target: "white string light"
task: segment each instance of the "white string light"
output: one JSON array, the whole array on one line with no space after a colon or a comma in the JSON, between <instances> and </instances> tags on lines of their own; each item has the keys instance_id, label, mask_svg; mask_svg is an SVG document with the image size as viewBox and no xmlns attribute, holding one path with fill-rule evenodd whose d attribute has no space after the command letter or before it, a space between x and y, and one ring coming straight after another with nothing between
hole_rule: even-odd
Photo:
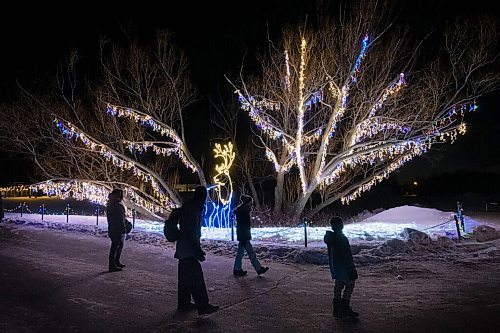
<instances>
[{"instance_id":1,"label":"white string light","mask_svg":"<svg viewBox=\"0 0 500 333\"><path fill-rule=\"evenodd\" d=\"M62 120L56 117L54 121L56 125L60 130L62 134L71 139L74 138L81 141L85 146L102 155L114 165L123 170L130 170L140 181L148 182L151 186L155 197L159 199L164 205L169 205L170 199L165 194L163 189L154 176L138 167L133 161L126 160L118 154L111 150L107 146L93 140L83 132L70 123Z\"/></svg>"},{"instance_id":2,"label":"white string light","mask_svg":"<svg viewBox=\"0 0 500 333\"><path fill-rule=\"evenodd\" d=\"M170 154L175 153L186 166L192 170L192 172L196 172L197 170L196 166L189 160L184 151L186 149L183 142L175 130L148 115L134 109L108 104L107 107L107 113L113 116L128 118L161 134L168 137L174 141L174 147L169 150ZM153 152L163 154L163 150L159 148ZM139 142L138 145L142 145Z\"/></svg>"}]
</instances>

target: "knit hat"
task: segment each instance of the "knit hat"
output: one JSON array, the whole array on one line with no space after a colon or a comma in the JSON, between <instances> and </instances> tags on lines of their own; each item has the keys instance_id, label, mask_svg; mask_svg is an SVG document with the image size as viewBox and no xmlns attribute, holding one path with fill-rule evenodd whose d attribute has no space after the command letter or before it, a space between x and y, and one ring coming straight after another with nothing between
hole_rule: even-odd
<instances>
[{"instance_id":1,"label":"knit hat","mask_svg":"<svg viewBox=\"0 0 500 333\"><path fill-rule=\"evenodd\" d=\"M337 230L342 230L344 225L343 222L342 218L338 216L333 216L330 220L330 224L332 228L332 229Z\"/></svg>"},{"instance_id":2,"label":"knit hat","mask_svg":"<svg viewBox=\"0 0 500 333\"><path fill-rule=\"evenodd\" d=\"M113 191L109 193L108 198L109 199L122 200L123 198L123 190L116 188L112 190Z\"/></svg>"}]
</instances>

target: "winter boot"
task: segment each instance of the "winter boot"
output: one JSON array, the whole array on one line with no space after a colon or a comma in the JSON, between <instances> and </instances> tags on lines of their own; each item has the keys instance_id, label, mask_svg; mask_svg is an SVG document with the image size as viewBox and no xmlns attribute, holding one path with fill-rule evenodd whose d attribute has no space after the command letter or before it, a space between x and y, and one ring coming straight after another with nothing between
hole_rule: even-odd
<instances>
[{"instance_id":1,"label":"winter boot","mask_svg":"<svg viewBox=\"0 0 500 333\"><path fill-rule=\"evenodd\" d=\"M260 275L264 274L265 273L269 270L269 267L261 267L258 271L257 269L257 274Z\"/></svg>"},{"instance_id":2,"label":"winter boot","mask_svg":"<svg viewBox=\"0 0 500 333\"><path fill-rule=\"evenodd\" d=\"M352 310L352 309L350 306L350 299L342 299L341 301L343 302L342 307L342 313L344 316L356 318L359 317L359 313Z\"/></svg>"},{"instance_id":3,"label":"winter boot","mask_svg":"<svg viewBox=\"0 0 500 333\"><path fill-rule=\"evenodd\" d=\"M214 305L209 304L204 307L200 309L198 309L198 313L200 316L203 315L209 314L214 312L218 310L221 307Z\"/></svg>"},{"instance_id":4,"label":"winter boot","mask_svg":"<svg viewBox=\"0 0 500 333\"><path fill-rule=\"evenodd\" d=\"M333 302L333 316L337 318L340 317L341 299L334 299Z\"/></svg>"},{"instance_id":5,"label":"winter boot","mask_svg":"<svg viewBox=\"0 0 500 333\"><path fill-rule=\"evenodd\" d=\"M233 270L233 275L238 276L243 276L247 275L247 271L241 270Z\"/></svg>"}]
</instances>

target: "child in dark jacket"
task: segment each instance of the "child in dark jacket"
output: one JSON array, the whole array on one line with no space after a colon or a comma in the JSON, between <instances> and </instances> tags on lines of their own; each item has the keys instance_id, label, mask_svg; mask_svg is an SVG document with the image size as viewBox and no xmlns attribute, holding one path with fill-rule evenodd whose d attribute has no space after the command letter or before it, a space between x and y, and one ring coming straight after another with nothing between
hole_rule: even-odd
<instances>
[{"instance_id":1,"label":"child in dark jacket","mask_svg":"<svg viewBox=\"0 0 500 333\"><path fill-rule=\"evenodd\" d=\"M359 313L353 311L350 306L350 299L355 285L355 281L358 277L357 271L355 267L349 242L347 238L343 233L343 220L339 217L335 216L331 218L330 223L333 231L327 231L324 237L324 241L327 245L328 251L329 264L332 278L335 280L333 306L333 316L341 318L346 316L351 317L358 317Z\"/></svg>"}]
</instances>

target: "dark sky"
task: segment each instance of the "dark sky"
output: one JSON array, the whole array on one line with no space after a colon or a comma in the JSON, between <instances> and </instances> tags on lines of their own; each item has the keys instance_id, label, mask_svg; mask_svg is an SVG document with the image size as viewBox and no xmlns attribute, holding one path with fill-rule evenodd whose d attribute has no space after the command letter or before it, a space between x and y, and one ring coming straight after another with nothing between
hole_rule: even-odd
<instances>
[{"instance_id":1,"label":"dark sky","mask_svg":"<svg viewBox=\"0 0 500 333\"><path fill-rule=\"evenodd\" d=\"M219 84L225 84L223 75L236 71L244 56L249 57L254 54L256 47L265 40L267 28L273 33L286 23L303 22L305 15L315 16L318 4L325 6L329 1L299 0L253 1L179 1L158 1L153 5L134 1L129 5L118 4L106 7L85 2L51 8L45 4L34 7L28 4L21 4L2 9L0 19L0 33L2 48L0 55L0 97L5 98L15 91L15 81L26 82L48 71L53 71L64 52L73 47L82 51L84 56L95 56L99 35L117 36L122 26L133 24L141 37L150 38L156 28L168 29L172 31L179 46L185 50L191 64L193 81L203 94L211 91ZM500 117L498 107L500 100L500 94L496 93L479 100L479 110L467 118L470 125L470 132L453 145L443 145L440 149L417 161L413 161L399 173L399 177L421 176L453 169L465 169L491 171L500 173ZM452 17L459 13L470 15L481 13L500 14L489 1L477 1L461 4L454 1L425 1L413 1L412 8L403 12L411 21L423 24L426 18L439 16ZM23 173L19 165L19 160L0 153L0 183L5 183L15 178L20 181ZM402 6L407 6L407 1L400 1Z\"/></svg>"}]
</instances>

